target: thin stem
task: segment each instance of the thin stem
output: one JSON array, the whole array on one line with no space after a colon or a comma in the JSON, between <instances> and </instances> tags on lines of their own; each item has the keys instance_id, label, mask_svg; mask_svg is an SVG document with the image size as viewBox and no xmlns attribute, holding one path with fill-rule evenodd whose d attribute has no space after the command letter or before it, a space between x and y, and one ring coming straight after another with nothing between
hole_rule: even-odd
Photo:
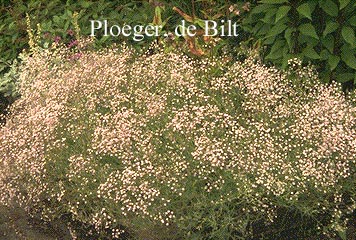
<instances>
[{"instance_id":1,"label":"thin stem","mask_svg":"<svg viewBox=\"0 0 356 240\"><path fill-rule=\"evenodd\" d=\"M195 12L195 4L194 0L191 0L192 6L192 12L193 22L195 19L195 15L196 17Z\"/></svg>"}]
</instances>

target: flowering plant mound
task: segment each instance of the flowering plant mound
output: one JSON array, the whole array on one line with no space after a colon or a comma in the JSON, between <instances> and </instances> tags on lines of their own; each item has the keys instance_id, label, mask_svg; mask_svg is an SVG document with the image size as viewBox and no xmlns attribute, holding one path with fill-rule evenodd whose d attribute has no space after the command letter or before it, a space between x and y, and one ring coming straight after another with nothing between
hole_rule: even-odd
<instances>
[{"instance_id":1,"label":"flowering plant mound","mask_svg":"<svg viewBox=\"0 0 356 240\"><path fill-rule=\"evenodd\" d=\"M72 59L64 48L55 48L35 52L25 60L20 70L21 99L14 103L6 123L0 130L0 202L7 205L16 200L31 212L39 212L46 221L68 215L73 220L94 227L97 232L117 239L124 234L140 239L239 239L276 237L288 230L279 223L291 213L302 222L307 220L313 230L331 234L342 231L349 215L355 210L356 107L342 93L337 85L326 86L319 83L311 68L303 68L298 61L291 61L289 71L283 72L263 65L254 59L248 58L244 62L228 63L226 58L196 61L177 53L165 53L160 50L149 53L139 54L124 46L109 50L81 52L78 58ZM277 226L274 233L267 232ZM294 234L302 234L293 229Z\"/></svg>"}]
</instances>

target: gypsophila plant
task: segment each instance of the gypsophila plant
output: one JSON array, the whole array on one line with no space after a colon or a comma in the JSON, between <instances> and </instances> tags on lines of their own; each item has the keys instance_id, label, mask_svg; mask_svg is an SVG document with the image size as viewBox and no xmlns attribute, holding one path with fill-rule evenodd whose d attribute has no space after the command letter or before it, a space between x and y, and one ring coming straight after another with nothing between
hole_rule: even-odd
<instances>
[{"instance_id":1,"label":"gypsophila plant","mask_svg":"<svg viewBox=\"0 0 356 240\"><path fill-rule=\"evenodd\" d=\"M139 55L126 46L96 52L83 50L78 58L72 59L69 49L54 44L53 48L38 51L24 61L20 73L20 91L22 98L13 104L6 125L0 129L0 202L9 205L14 200L33 213L39 213L46 222L65 216L71 221L94 227L96 234L113 238L153 239L282 239L286 236L296 239L303 239L313 236L343 234L349 215L356 209L355 180L356 130L355 125L356 109L352 101L346 99L337 84L326 86L319 83L313 70L302 66L298 60L291 60L287 72L267 67L252 58L236 63L224 63L224 57L196 61L178 53L165 53L159 49ZM75 228L70 231L75 236Z\"/></svg>"}]
</instances>

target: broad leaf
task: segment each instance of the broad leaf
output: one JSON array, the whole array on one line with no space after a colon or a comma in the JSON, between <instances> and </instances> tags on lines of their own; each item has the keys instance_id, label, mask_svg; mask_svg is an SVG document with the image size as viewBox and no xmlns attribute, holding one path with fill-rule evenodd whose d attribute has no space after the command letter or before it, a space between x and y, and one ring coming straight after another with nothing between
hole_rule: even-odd
<instances>
[{"instance_id":1,"label":"broad leaf","mask_svg":"<svg viewBox=\"0 0 356 240\"><path fill-rule=\"evenodd\" d=\"M282 57L283 56L283 52L282 49L285 45L287 43L283 40L280 40L276 41L272 47L270 52L266 57L266 59L277 59Z\"/></svg>"},{"instance_id":2,"label":"broad leaf","mask_svg":"<svg viewBox=\"0 0 356 240\"><path fill-rule=\"evenodd\" d=\"M351 46L355 46L356 42L355 34L354 30L350 27L344 26L342 29L342 35L345 41L351 45Z\"/></svg>"},{"instance_id":3,"label":"broad leaf","mask_svg":"<svg viewBox=\"0 0 356 240\"><path fill-rule=\"evenodd\" d=\"M301 15L308 18L308 19L312 20L311 16L312 12L309 4L307 3L305 3L301 5L297 8L297 10L299 13Z\"/></svg>"},{"instance_id":4,"label":"broad leaf","mask_svg":"<svg viewBox=\"0 0 356 240\"><path fill-rule=\"evenodd\" d=\"M270 36L272 37L264 38L266 39L262 42L266 45L270 45L274 43L276 38L276 36Z\"/></svg>"},{"instance_id":5,"label":"broad leaf","mask_svg":"<svg viewBox=\"0 0 356 240\"><path fill-rule=\"evenodd\" d=\"M272 27L270 31L269 31L267 36L265 37L267 38L273 36L275 36L283 32L287 27L287 25L283 24L276 24L276 25Z\"/></svg>"},{"instance_id":6,"label":"broad leaf","mask_svg":"<svg viewBox=\"0 0 356 240\"><path fill-rule=\"evenodd\" d=\"M328 59L328 63L330 67L330 70L333 71L337 66L339 64L340 58L339 56L331 55L330 55Z\"/></svg>"},{"instance_id":7,"label":"broad leaf","mask_svg":"<svg viewBox=\"0 0 356 240\"><path fill-rule=\"evenodd\" d=\"M339 25L338 23L332 21L328 21L326 24L325 30L324 30L323 34L324 38L326 35L335 31L338 29Z\"/></svg>"},{"instance_id":8,"label":"broad leaf","mask_svg":"<svg viewBox=\"0 0 356 240\"><path fill-rule=\"evenodd\" d=\"M327 35L327 36L321 39L321 41L324 47L325 46L331 54L332 52L333 54L334 48L335 40L333 36L331 35Z\"/></svg>"},{"instance_id":9,"label":"broad leaf","mask_svg":"<svg viewBox=\"0 0 356 240\"><path fill-rule=\"evenodd\" d=\"M354 74L352 73L339 73L341 74L337 74L336 77L337 82L344 83L354 79Z\"/></svg>"},{"instance_id":10,"label":"broad leaf","mask_svg":"<svg viewBox=\"0 0 356 240\"><path fill-rule=\"evenodd\" d=\"M276 51L276 52L268 54L266 57L266 59L274 60L279 59L283 57L283 55L282 51Z\"/></svg>"},{"instance_id":11,"label":"broad leaf","mask_svg":"<svg viewBox=\"0 0 356 240\"><path fill-rule=\"evenodd\" d=\"M290 49L293 47L292 44L292 35L295 30L296 29L291 28L287 28L289 29L286 29L284 36L287 42Z\"/></svg>"},{"instance_id":12,"label":"broad leaf","mask_svg":"<svg viewBox=\"0 0 356 240\"><path fill-rule=\"evenodd\" d=\"M334 17L338 16L338 10L339 10L337 5L331 0L321 0L323 1L319 1L320 5L321 8L329 15Z\"/></svg>"},{"instance_id":13,"label":"broad leaf","mask_svg":"<svg viewBox=\"0 0 356 240\"><path fill-rule=\"evenodd\" d=\"M329 59L330 54L328 50L325 49L321 51L320 56L322 60L326 60Z\"/></svg>"},{"instance_id":14,"label":"broad leaf","mask_svg":"<svg viewBox=\"0 0 356 240\"><path fill-rule=\"evenodd\" d=\"M318 53L316 52L312 46L308 45L303 51L303 53L302 51L303 55L309 58L314 59L320 59L320 57Z\"/></svg>"},{"instance_id":15,"label":"broad leaf","mask_svg":"<svg viewBox=\"0 0 356 240\"><path fill-rule=\"evenodd\" d=\"M350 25L355 26L356 26L356 15L352 17L347 21L350 23Z\"/></svg>"},{"instance_id":16,"label":"broad leaf","mask_svg":"<svg viewBox=\"0 0 356 240\"><path fill-rule=\"evenodd\" d=\"M253 29L250 30L255 34L257 34L260 29L264 26L266 26L268 28L269 26L261 22L257 22L254 26Z\"/></svg>"},{"instance_id":17,"label":"broad leaf","mask_svg":"<svg viewBox=\"0 0 356 240\"><path fill-rule=\"evenodd\" d=\"M315 29L313 25L309 23L305 24L303 24L299 26L299 30L303 35L312 37L316 39L319 39Z\"/></svg>"},{"instance_id":18,"label":"broad leaf","mask_svg":"<svg viewBox=\"0 0 356 240\"><path fill-rule=\"evenodd\" d=\"M263 22L269 24L273 24L274 22L274 18L276 14L278 9L276 8L272 9L269 9L271 10L267 11L263 19L260 20Z\"/></svg>"},{"instance_id":19,"label":"broad leaf","mask_svg":"<svg viewBox=\"0 0 356 240\"><path fill-rule=\"evenodd\" d=\"M270 9L276 7L271 5L265 4L261 4L263 5L259 5L253 8L251 11L252 14L256 14L260 13L265 12Z\"/></svg>"},{"instance_id":20,"label":"broad leaf","mask_svg":"<svg viewBox=\"0 0 356 240\"><path fill-rule=\"evenodd\" d=\"M257 31L256 35L259 36L265 36L268 32L270 29L269 25L265 24L262 23L262 24L261 28Z\"/></svg>"},{"instance_id":21,"label":"broad leaf","mask_svg":"<svg viewBox=\"0 0 356 240\"><path fill-rule=\"evenodd\" d=\"M281 19L287 15L291 8L290 6L283 6L279 8L278 9L278 10L276 14L276 18L275 22L277 22Z\"/></svg>"},{"instance_id":22,"label":"broad leaf","mask_svg":"<svg viewBox=\"0 0 356 240\"><path fill-rule=\"evenodd\" d=\"M354 69L356 69L356 59L355 55L353 51L342 51L341 56L342 60L346 63L346 65Z\"/></svg>"},{"instance_id":23,"label":"broad leaf","mask_svg":"<svg viewBox=\"0 0 356 240\"><path fill-rule=\"evenodd\" d=\"M340 10L344 8L349 4L350 0L339 0L340 6Z\"/></svg>"}]
</instances>

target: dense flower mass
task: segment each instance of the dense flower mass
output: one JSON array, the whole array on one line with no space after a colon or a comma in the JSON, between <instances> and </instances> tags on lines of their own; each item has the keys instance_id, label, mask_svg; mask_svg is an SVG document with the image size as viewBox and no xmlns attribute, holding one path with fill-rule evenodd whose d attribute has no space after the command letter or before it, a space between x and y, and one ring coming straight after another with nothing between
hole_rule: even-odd
<instances>
[{"instance_id":1,"label":"dense flower mass","mask_svg":"<svg viewBox=\"0 0 356 240\"><path fill-rule=\"evenodd\" d=\"M16 201L29 209L40 208L43 218L49 220L68 213L75 220L94 226L98 232L108 230L115 237L126 231L139 238L156 239L191 238L193 233L201 230L207 239L226 226L226 234L246 236L253 234L246 223L261 220L270 225L279 217L277 209L295 206L304 214L311 217L326 216L322 224L339 231L345 224L347 215L356 209L354 188L349 186L355 182L356 146L356 108L342 93L337 85L328 86L318 83L316 76L310 68L302 67L297 60L291 61L289 70L284 72L263 65L251 57L242 62L230 63L228 57L196 61L178 53L165 53L159 49L139 55L125 46L100 52L84 51L74 60L65 48L57 47L36 52L23 63L20 75L22 97L13 105L6 124L0 130L0 203L7 204ZM165 229L165 235L157 236L154 229ZM220 232L222 239L230 238Z\"/></svg>"}]
</instances>

